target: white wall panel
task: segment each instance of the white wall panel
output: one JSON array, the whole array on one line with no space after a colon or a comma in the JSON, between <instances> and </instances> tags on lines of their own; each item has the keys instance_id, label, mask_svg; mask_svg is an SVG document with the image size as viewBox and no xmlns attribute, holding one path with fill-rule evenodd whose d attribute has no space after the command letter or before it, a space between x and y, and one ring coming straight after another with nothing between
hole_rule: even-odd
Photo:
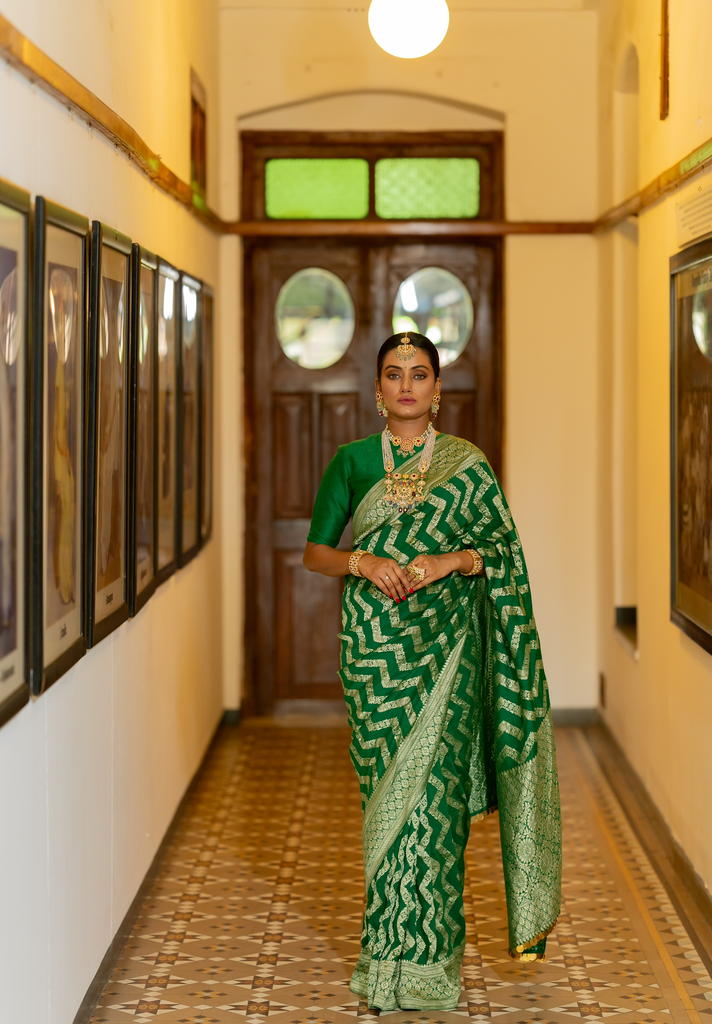
<instances>
[{"instance_id":1,"label":"white wall panel","mask_svg":"<svg viewBox=\"0 0 712 1024\"><path fill-rule=\"evenodd\" d=\"M49 994L50 948L49 937L50 903L48 885L48 832L46 732L46 706L42 701L26 706L22 712L4 726L0 734L0 1020L21 1024L45 1024L49 1019Z\"/></svg>"},{"instance_id":2,"label":"white wall panel","mask_svg":"<svg viewBox=\"0 0 712 1024\"><path fill-rule=\"evenodd\" d=\"M52 1021L70 1021L97 969L97 950L106 950L112 938L111 904L112 878L112 763L113 759L112 708L113 641L111 637L88 653L61 682L46 693L47 739L48 868L50 919L50 1004Z\"/></svg>"},{"instance_id":3,"label":"white wall panel","mask_svg":"<svg viewBox=\"0 0 712 1024\"><path fill-rule=\"evenodd\" d=\"M0 1021L18 1024L69 1024L146 872L186 788L199 765L222 712L222 541L221 468L216 462L214 538L192 563L161 586L140 613L91 650L74 668L0 730ZM221 318L217 238L177 203L157 189L119 150L61 105L0 61L0 177L122 231L171 262L216 286L217 329ZM125 19L141 19L143 4L106 5L78 0L62 5L47 0L24 4L3 3L2 13L79 77L91 88L110 91L104 98L118 107L135 102L134 65L116 44L127 35ZM186 106L191 62L202 65L213 4L184 0L177 20L175 3L152 6L150 16L172 19L171 45L152 55L151 74L174 85L146 104L145 82L139 95L154 121L188 153ZM220 388L216 388L216 455L219 460ZM92 40L93 53L81 55L81 40ZM74 36L69 29L82 16L86 21ZM148 137L148 144L161 151L161 139ZM219 361L222 339L216 329L216 356Z\"/></svg>"}]
</instances>

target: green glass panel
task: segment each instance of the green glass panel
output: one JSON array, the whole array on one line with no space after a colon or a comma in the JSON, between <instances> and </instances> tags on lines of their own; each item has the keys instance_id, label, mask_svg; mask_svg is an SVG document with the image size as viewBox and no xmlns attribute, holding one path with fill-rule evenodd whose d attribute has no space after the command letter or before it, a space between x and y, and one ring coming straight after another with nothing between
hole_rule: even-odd
<instances>
[{"instance_id":1,"label":"green glass panel","mask_svg":"<svg viewBox=\"0 0 712 1024\"><path fill-rule=\"evenodd\" d=\"M479 209L479 162L473 158L385 158L377 161L375 169L375 206L378 216L385 219L472 218L477 216Z\"/></svg>"},{"instance_id":2,"label":"green glass panel","mask_svg":"<svg viewBox=\"0 0 712 1024\"><path fill-rule=\"evenodd\" d=\"M267 217L278 219L360 219L367 216L369 209L369 168L367 160L354 158L287 158L267 160L265 171L265 196Z\"/></svg>"}]
</instances>

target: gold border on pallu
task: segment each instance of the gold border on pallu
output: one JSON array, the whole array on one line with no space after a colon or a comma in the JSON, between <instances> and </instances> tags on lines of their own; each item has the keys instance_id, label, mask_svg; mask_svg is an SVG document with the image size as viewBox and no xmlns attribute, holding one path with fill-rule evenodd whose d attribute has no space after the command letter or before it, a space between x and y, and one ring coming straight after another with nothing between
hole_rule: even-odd
<instances>
[{"instance_id":1,"label":"gold border on pallu","mask_svg":"<svg viewBox=\"0 0 712 1024\"><path fill-rule=\"evenodd\" d=\"M384 858L407 822L425 791L441 740L447 710L461 660L467 633L466 627L454 644L413 726L373 790L364 810L363 834L364 875L367 888L378 872ZM437 735L428 754L427 762L418 778L409 788L405 787L406 795L401 809L392 820L380 841L371 842L369 835L374 819L387 799L389 792L393 791L396 780L404 773L429 727L439 715Z\"/></svg>"},{"instance_id":2,"label":"gold border on pallu","mask_svg":"<svg viewBox=\"0 0 712 1024\"><path fill-rule=\"evenodd\" d=\"M509 950L509 956L514 960L527 962L539 960L546 963L546 953L529 953L526 951L548 936L554 929L558 920L558 914L557 917L551 925L526 943L517 946Z\"/></svg>"}]
</instances>

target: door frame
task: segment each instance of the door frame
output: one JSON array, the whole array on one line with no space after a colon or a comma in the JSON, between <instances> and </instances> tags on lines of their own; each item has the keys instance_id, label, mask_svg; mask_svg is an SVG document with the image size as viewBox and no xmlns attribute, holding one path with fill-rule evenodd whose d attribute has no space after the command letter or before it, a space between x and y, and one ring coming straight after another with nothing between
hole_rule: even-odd
<instances>
[{"instance_id":1,"label":"door frame","mask_svg":"<svg viewBox=\"0 0 712 1024\"><path fill-rule=\"evenodd\" d=\"M271 157L315 157L360 156L370 160L371 196L369 213L365 219L377 224L379 219L375 213L373 181L375 160L384 156L476 156L487 175L480 178L481 198L477 219L501 222L504 218L504 133L499 131L467 132L349 132L243 131L240 136L242 174L241 219L267 220L264 208L264 164ZM255 404L253 347L249 343L254 314L253 254L269 241L245 237L242 252L242 298L245 528L243 551L245 610L243 645L243 681L242 714L248 716L269 713L272 704L262 700L258 684L257 602L248 598L248 586L257 581L256 536L258 482L254 425ZM475 238L472 243L477 247L488 246L494 250L495 268L493 299L496 390L499 398L496 407L500 445L500 473L502 468L504 425L504 278L503 237ZM402 235L394 236L391 221L381 237L376 230L369 241L375 246L387 239L392 244L424 243L423 237L409 234L405 221ZM446 229L452 221L434 221L429 241L453 241ZM358 237L355 231L353 237L346 234L340 239L346 244ZM319 234L310 239L318 244ZM370 244L361 237L360 244ZM330 237L325 230L324 240Z\"/></svg>"}]
</instances>

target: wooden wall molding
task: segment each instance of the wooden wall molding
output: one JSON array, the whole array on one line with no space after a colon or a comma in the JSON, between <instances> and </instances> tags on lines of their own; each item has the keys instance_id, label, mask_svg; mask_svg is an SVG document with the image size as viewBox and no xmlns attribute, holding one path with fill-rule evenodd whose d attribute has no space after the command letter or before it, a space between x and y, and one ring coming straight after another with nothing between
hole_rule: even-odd
<instances>
[{"instance_id":1,"label":"wooden wall molding","mask_svg":"<svg viewBox=\"0 0 712 1024\"><path fill-rule=\"evenodd\" d=\"M56 98L126 153L148 177L162 189L189 209L210 227L220 232L224 223L191 188L169 169L127 122L22 34L5 18L0 15L0 54L26 78Z\"/></svg>"},{"instance_id":2,"label":"wooden wall molding","mask_svg":"<svg viewBox=\"0 0 712 1024\"><path fill-rule=\"evenodd\" d=\"M589 234L594 226L589 222L524 222L461 220L426 220L422 221L388 220L371 221L363 220L310 220L304 221L266 220L225 222L225 233L251 237L409 237L446 238L488 237L515 234Z\"/></svg>"},{"instance_id":3,"label":"wooden wall molding","mask_svg":"<svg viewBox=\"0 0 712 1024\"><path fill-rule=\"evenodd\" d=\"M156 185L180 203L209 228L217 233L253 237L371 236L376 237L471 237L517 235L589 234L606 231L643 211L712 165L712 138L704 143L624 202L608 210L595 221L441 221L225 221L186 183L170 170L126 121L23 35L0 14L0 55L26 78L56 98L128 155Z\"/></svg>"}]
</instances>

